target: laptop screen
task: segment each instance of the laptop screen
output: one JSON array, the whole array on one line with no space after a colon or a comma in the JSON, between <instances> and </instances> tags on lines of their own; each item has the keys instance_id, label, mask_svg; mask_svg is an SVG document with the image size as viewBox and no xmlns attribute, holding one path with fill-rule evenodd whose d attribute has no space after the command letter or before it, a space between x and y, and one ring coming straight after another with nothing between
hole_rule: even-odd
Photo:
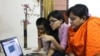
<instances>
[{"instance_id":1,"label":"laptop screen","mask_svg":"<svg viewBox=\"0 0 100 56\"><path fill-rule=\"evenodd\" d=\"M0 41L0 42L5 54L5 56L23 56L23 53L21 47L17 38L18 37L10 37L12 38L5 39Z\"/></svg>"}]
</instances>

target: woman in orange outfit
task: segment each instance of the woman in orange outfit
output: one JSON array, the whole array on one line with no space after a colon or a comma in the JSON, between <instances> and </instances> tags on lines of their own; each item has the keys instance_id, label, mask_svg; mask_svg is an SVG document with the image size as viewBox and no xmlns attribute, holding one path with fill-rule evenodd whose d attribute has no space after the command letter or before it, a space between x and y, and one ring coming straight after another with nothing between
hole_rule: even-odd
<instances>
[{"instance_id":1,"label":"woman in orange outfit","mask_svg":"<svg viewBox=\"0 0 100 56\"><path fill-rule=\"evenodd\" d=\"M69 29L69 35L68 44L68 48L66 50L66 54L67 52L68 56L99 56L100 54L100 18L96 17L89 16L88 9L86 5L80 4L75 4L77 5L70 7L72 8L69 8L67 12L67 16L68 16L70 20L71 26Z\"/></svg>"}]
</instances>

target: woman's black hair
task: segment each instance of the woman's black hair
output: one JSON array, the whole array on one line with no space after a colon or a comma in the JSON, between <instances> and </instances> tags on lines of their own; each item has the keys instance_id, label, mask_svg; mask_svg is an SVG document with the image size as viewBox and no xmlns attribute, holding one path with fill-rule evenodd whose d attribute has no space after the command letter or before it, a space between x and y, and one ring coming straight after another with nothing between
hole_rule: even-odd
<instances>
[{"instance_id":1,"label":"woman's black hair","mask_svg":"<svg viewBox=\"0 0 100 56\"><path fill-rule=\"evenodd\" d=\"M53 10L55 11L51 11L47 17L48 20L51 18L49 17L53 17L59 20L62 19L64 23L64 17L61 11L57 10Z\"/></svg>"},{"instance_id":2,"label":"woman's black hair","mask_svg":"<svg viewBox=\"0 0 100 56\"><path fill-rule=\"evenodd\" d=\"M80 4L75 4L77 5L73 6L67 10L67 14L68 18L71 12L75 15L81 18L85 16L87 20L89 16L89 14L88 9L86 5Z\"/></svg>"},{"instance_id":3,"label":"woman's black hair","mask_svg":"<svg viewBox=\"0 0 100 56\"><path fill-rule=\"evenodd\" d=\"M53 10L55 11L51 11L47 17L48 22L51 16L52 17L53 17L57 19L57 20L61 20L62 19L64 23L64 17L61 11L57 10ZM60 42L58 36L58 29L50 31L53 33L50 35L54 36L54 37L59 44ZM50 22L49 23L50 25Z\"/></svg>"}]
</instances>

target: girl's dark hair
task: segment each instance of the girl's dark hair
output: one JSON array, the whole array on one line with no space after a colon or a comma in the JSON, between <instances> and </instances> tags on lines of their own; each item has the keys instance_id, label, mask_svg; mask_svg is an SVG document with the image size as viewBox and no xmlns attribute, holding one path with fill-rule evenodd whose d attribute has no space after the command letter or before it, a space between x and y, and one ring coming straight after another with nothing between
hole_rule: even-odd
<instances>
[{"instance_id":1,"label":"girl's dark hair","mask_svg":"<svg viewBox=\"0 0 100 56\"><path fill-rule=\"evenodd\" d=\"M64 17L61 11L57 10L53 10L55 11L50 12L48 16L47 17L48 21L50 18L51 17L53 17L59 20L62 19L64 23Z\"/></svg>"},{"instance_id":2,"label":"girl's dark hair","mask_svg":"<svg viewBox=\"0 0 100 56\"><path fill-rule=\"evenodd\" d=\"M47 20L44 18L41 17L36 20L36 25L41 25L41 24L46 26Z\"/></svg>"},{"instance_id":3,"label":"girl's dark hair","mask_svg":"<svg viewBox=\"0 0 100 56\"><path fill-rule=\"evenodd\" d=\"M36 26L40 25L44 25L45 30L47 33L48 34L52 34L50 33L51 29L51 28L49 24L49 21L44 18L40 17L41 18L38 18L36 22Z\"/></svg>"},{"instance_id":4,"label":"girl's dark hair","mask_svg":"<svg viewBox=\"0 0 100 56\"><path fill-rule=\"evenodd\" d=\"M38 18L36 22L36 26L40 25L44 25L46 31L48 35L52 35L57 41L59 44L58 34L58 30L54 30L54 32L50 26L49 21L44 18L40 17L41 18Z\"/></svg>"},{"instance_id":5,"label":"girl's dark hair","mask_svg":"<svg viewBox=\"0 0 100 56\"><path fill-rule=\"evenodd\" d=\"M87 20L89 16L89 14L88 9L86 5L80 4L75 4L77 5L73 6L67 10L67 14L68 18L71 12L75 15L81 18L84 16L85 16Z\"/></svg>"}]
</instances>

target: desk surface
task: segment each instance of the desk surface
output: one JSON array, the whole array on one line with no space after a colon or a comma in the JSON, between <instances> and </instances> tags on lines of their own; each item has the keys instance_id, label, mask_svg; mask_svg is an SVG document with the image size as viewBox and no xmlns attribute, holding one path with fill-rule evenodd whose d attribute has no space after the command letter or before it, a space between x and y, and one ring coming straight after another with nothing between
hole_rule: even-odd
<instances>
[{"instance_id":1,"label":"desk surface","mask_svg":"<svg viewBox=\"0 0 100 56\"><path fill-rule=\"evenodd\" d=\"M25 49L23 48L22 50L24 55L29 54L27 53L32 53L34 49L33 48L29 49ZM3 50L0 52L0 56L5 56Z\"/></svg>"},{"instance_id":2,"label":"desk surface","mask_svg":"<svg viewBox=\"0 0 100 56\"><path fill-rule=\"evenodd\" d=\"M0 52L0 56L5 56L3 52Z\"/></svg>"},{"instance_id":3,"label":"desk surface","mask_svg":"<svg viewBox=\"0 0 100 56\"><path fill-rule=\"evenodd\" d=\"M31 53L36 53L34 52L32 51L36 49L30 48L32 49L25 49L23 48L22 50L24 54L25 55ZM0 56L5 56L3 51L1 51L0 54ZM39 52L44 55L42 56L44 56L46 55L42 52Z\"/></svg>"}]
</instances>

